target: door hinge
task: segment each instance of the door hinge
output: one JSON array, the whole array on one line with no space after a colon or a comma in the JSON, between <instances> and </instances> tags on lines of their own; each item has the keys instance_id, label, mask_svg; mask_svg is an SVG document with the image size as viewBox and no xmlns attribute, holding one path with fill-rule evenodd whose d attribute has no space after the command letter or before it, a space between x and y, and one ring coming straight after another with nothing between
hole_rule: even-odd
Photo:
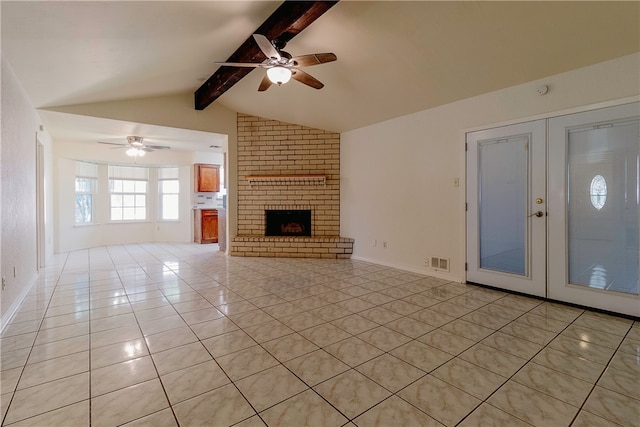
<instances>
[{"instance_id":1,"label":"door hinge","mask_svg":"<svg viewBox=\"0 0 640 427\"><path fill-rule=\"evenodd\" d=\"M465 151L468 151L468 143L465 143Z\"/></svg>"},{"instance_id":2,"label":"door hinge","mask_svg":"<svg viewBox=\"0 0 640 427\"><path fill-rule=\"evenodd\" d=\"M465 203L465 211L468 211L468 203Z\"/></svg>"},{"instance_id":3,"label":"door hinge","mask_svg":"<svg viewBox=\"0 0 640 427\"><path fill-rule=\"evenodd\" d=\"M465 271L468 271L468 263L465 262Z\"/></svg>"}]
</instances>

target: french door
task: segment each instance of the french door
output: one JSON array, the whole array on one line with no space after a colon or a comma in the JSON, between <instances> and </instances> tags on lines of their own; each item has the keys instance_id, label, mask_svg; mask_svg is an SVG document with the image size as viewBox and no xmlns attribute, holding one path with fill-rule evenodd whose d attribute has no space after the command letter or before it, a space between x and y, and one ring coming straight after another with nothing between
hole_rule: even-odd
<instances>
[{"instance_id":1,"label":"french door","mask_svg":"<svg viewBox=\"0 0 640 427\"><path fill-rule=\"evenodd\" d=\"M549 119L549 218L548 266L549 270L548 294L549 298L640 317L640 300L638 293L639 254L638 250L640 186L640 128L639 123L640 105L636 103Z\"/></svg>"},{"instance_id":2,"label":"french door","mask_svg":"<svg viewBox=\"0 0 640 427\"><path fill-rule=\"evenodd\" d=\"M545 121L536 121L471 133L467 137L467 281L473 282L538 296L545 296L546 274L546 262L545 139Z\"/></svg>"},{"instance_id":3,"label":"french door","mask_svg":"<svg viewBox=\"0 0 640 427\"><path fill-rule=\"evenodd\" d=\"M636 103L470 133L467 137L467 281L640 317L638 278L640 267L638 251L640 215L640 105Z\"/></svg>"}]
</instances>

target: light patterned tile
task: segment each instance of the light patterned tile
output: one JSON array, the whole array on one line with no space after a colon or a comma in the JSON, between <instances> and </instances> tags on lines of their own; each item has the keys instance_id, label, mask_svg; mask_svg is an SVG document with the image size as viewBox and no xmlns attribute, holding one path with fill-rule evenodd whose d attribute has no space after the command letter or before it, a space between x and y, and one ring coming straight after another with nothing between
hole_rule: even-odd
<instances>
[{"instance_id":1,"label":"light patterned tile","mask_svg":"<svg viewBox=\"0 0 640 427\"><path fill-rule=\"evenodd\" d=\"M433 376L479 399L484 400L504 383L508 379L479 367L459 358L454 358L432 372Z\"/></svg>"},{"instance_id":2,"label":"light patterned tile","mask_svg":"<svg viewBox=\"0 0 640 427\"><path fill-rule=\"evenodd\" d=\"M255 415L255 412L234 385L229 384L180 403L174 406L174 410L177 418L180 425L187 425L200 426L209 425L213 426L224 425L231 425Z\"/></svg>"},{"instance_id":3,"label":"light patterned tile","mask_svg":"<svg viewBox=\"0 0 640 427\"><path fill-rule=\"evenodd\" d=\"M550 348L602 364L606 364L613 354L615 350L610 348L597 345L565 336L560 335L553 340L547 347Z\"/></svg>"},{"instance_id":4,"label":"light patterned tile","mask_svg":"<svg viewBox=\"0 0 640 427\"><path fill-rule=\"evenodd\" d=\"M459 357L467 361L504 377L510 377L527 362L527 360L495 349L481 344L477 344L459 355Z\"/></svg>"},{"instance_id":5,"label":"light patterned tile","mask_svg":"<svg viewBox=\"0 0 640 427\"><path fill-rule=\"evenodd\" d=\"M219 357L254 346L257 343L251 337L241 330L236 330L201 341L204 346L214 358Z\"/></svg>"},{"instance_id":6,"label":"light patterned tile","mask_svg":"<svg viewBox=\"0 0 640 427\"><path fill-rule=\"evenodd\" d=\"M488 346L526 359L530 359L542 349L542 345L536 344L501 332L497 332L481 341L481 343Z\"/></svg>"},{"instance_id":7,"label":"light patterned tile","mask_svg":"<svg viewBox=\"0 0 640 427\"><path fill-rule=\"evenodd\" d=\"M279 364L278 360L276 359L258 345L224 356L216 358L217 361L229 377L234 381L238 380Z\"/></svg>"},{"instance_id":8,"label":"light patterned tile","mask_svg":"<svg viewBox=\"0 0 640 427\"><path fill-rule=\"evenodd\" d=\"M325 398L329 402L349 418L353 418L364 412L377 404L389 396L390 392L385 389L358 372L353 370L349 370L314 387L315 391Z\"/></svg>"},{"instance_id":9,"label":"light patterned tile","mask_svg":"<svg viewBox=\"0 0 640 427\"><path fill-rule=\"evenodd\" d=\"M590 395L583 408L586 411L623 426L632 426L637 424L640 419L640 401L604 388L596 386Z\"/></svg>"},{"instance_id":10,"label":"light patterned tile","mask_svg":"<svg viewBox=\"0 0 640 427\"><path fill-rule=\"evenodd\" d=\"M441 424L418 409L396 396L392 396L353 420L358 426L365 427L411 426L430 427L441 427Z\"/></svg>"},{"instance_id":11,"label":"light patterned tile","mask_svg":"<svg viewBox=\"0 0 640 427\"><path fill-rule=\"evenodd\" d=\"M479 405L481 401L466 393L430 375L420 379L406 388L400 391L397 395L423 411L428 415L443 424L449 426L454 426Z\"/></svg>"},{"instance_id":12,"label":"light patterned tile","mask_svg":"<svg viewBox=\"0 0 640 427\"><path fill-rule=\"evenodd\" d=\"M278 365L255 374L235 382L236 385L255 410L259 412L264 410L274 405L308 389L308 386L300 380L282 365Z\"/></svg>"},{"instance_id":13,"label":"light patterned tile","mask_svg":"<svg viewBox=\"0 0 640 427\"><path fill-rule=\"evenodd\" d=\"M394 393L416 380L425 375L425 372L389 354L384 354L357 367L356 370L363 374L388 390Z\"/></svg>"},{"instance_id":14,"label":"light patterned tile","mask_svg":"<svg viewBox=\"0 0 640 427\"><path fill-rule=\"evenodd\" d=\"M158 377L154 366L150 356L144 357L123 362L96 369L91 371L91 393L92 397L98 396L104 394L133 385L151 380Z\"/></svg>"},{"instance_id":15,"label":"light patterned tile","mask_svg":"<svg viewBox=\"0 0 640 427\"><path fill-rule=\"evenodd\" d=\"M592 387L592 384L574 377L560 373L549 368L535 364L527 364L513 376L512 380L574 406L581 407Z\"/></svg>"},{"instance_id":16,"label":"light patterned tile","mask_svg":"<svg viewBox=\"0 0 640 427\"><path fill-rule=\"evenodd\" d=\"M323 324L311 328L300 331L299 333L319 347L324 347L339 341L350 337L350 334L331 324Z\"/></svg>"},{"instance_id":17,"label":"light patterned tile","mask_svg":"<svg viewBox=\"0 0 640 427\"><path fill-rule=\"evenodd\" d=\"M404 317L390 322L385 325L388 328L407 336L415 339L435 329L432 325L419 321L409 317Z\"/></svg>"},{"instance_id":18,"label":"light patterned tile","mask_svg":"<svg viewBox=\"0 0 640 427\"><path fill-rule=\"evenodd\" d=\"M354 314L334 320L330 323L349 333L355 335L380 326L378 324L357 314Z\"/></svg>"},{"instance_id":19,"label":"light patterned tile","mask_svg":"<svg viewBox=\"0 0 640 427\"><path fill-rule=\"evenodd\" d=\"M390 351L412 340L410 338L393 330L383 326L369 330L357 335L357 337L379 348L384 351Z\"/></svg>"},{"instance_id":20,"label":"light patterned tile","mask_svg":"<svg viewBox=\"0 0 640 427\"><path fill-rule=\"evenodd\" d=\"M347 422L346 418L312 390L307 390L264 411L261 416L270 426L312 426L335 427L343 426Z\"/></svg>"},{"instance_id":21,"label":"light patterned tile","mask_svg":"<svg viewBox=\"0 0 640 427\"><path fill-rule=\"evenodd\" d=\"M296 333L286 336L262 343L262 347L266 349L270 353L277 359L282 362L284 362L319 349L316 345L302 336Z\"/></svg>"},{"instance_id":22,"label":"light patterned tile","mask_svg":"<svg viewBox=\"0 0 640 427\"><path fill-rule=\"evenodd\" d=\"M640 386L638 383L638 375L625 371L610 367L605 370L603 375L598 382L598 386L608 389L635 399L640 401Z\"/></svg>"},{"instance_id":23,"label":"light patterned tile","mask_svg":"<svg viewBox=\"0 0 640 427\"><path fill-rule=\"evenodd\" d=\"M89 351L76 353L27 365L24 370L18 384L18 390L34 386L40 384L89 371Z\"/></svg>"},{"instance_id":24,"label":"light patterned tile","mask_svg":"<svg viewBox=\"0 0 640 427\"><path fill-rule=\"evenodd\" d=\"M356 337L351 337L325 347L324 350L331 354L345 363L353 367L359 365L380 355L384 352L383 351L372 345Z\"/></svg>"},{"instance_id":25,"label":"light patterned tile","mask_svg":"<svg viewBox=\"0 0 640 427\"><path fill-rule=\"evenodd\" d=\"M623 337L606 332L594 330L579 326L573 325L569 325L561 334L561 335L598 345L615 349L617 349L623 339Z\"/></svg>"},{"instance_id":26,"label":"light patterned tile","mask_svg":"<svg viewBox=\"0 0 640 427\"><path fill-rule=\"evenodd\" d=\"M89 399L89 373L87 372L49 382L22 390L17 391L14 396L4 421L7 425L24 419L29 418L75 403Z\"/></svg>"},{"instance_id":27,"label":"light patterned tile","mask_svg":"<svg viewBox=\"0 0 640 427\"><path fill-rule=\"evenodd\" d=\"M285 362L285 365L300 378L310 386L313 386L350 369L349 366L323 350L319 350Z\"/></svg>"},{"instance_id":28,"label":"light patterned tile","mask_svg":"<svg viewBox=\"0 0 640 427\"><path fill-rule=\"evenodd\" d=\"M14 427L52 426L89 426L89 399L83 401L59 408L42 414L10 425Z\"/></svg>"},{"instance_id":29,"label":"light patterned tile","mask_svg":"<svg viewBox=\"0 0 640 427\"><path fill-rule=\"evenodd\" d=\"M141 357L149 354L147 347L143 338L134 339L134 340L117 343L110 345L92 349L90 353L91 361L91 368L95 369L124 361Z\"/></svg>"},{"instance_id":30,"label":"light patterned tile","mask_svg":"<svg viewBox=\"0 0 640 427\"><path fill-rule=\"evenodd\" d=\"M463 427L476 427L483 426L506 427L529 427L530 425L515 417L497 408L485 403L483 403L460 423L458 426Z\"/></svg>"},{"instance_id":31,"label":"light patterned tile","mask_svg":"<svg viewBox=\"0 0 640 427\"><path fill-rule=\"evenodd\" d=\"M605 365L587 360L578 356L570 355L566 353L546 347L532 359L533 363L539 364L563 373L589 382L593 384L598 379L605 368Z\"/></svg>"},{"instance_id":32,"label":"light patterned tile","mask_svg":"<svg viewBox=\"0 0 640 427\"><path fill-rule=\"evenodd\" d=\"M122 427L178 427L175 417L170 409L165 409L146 416L122 425Z\"/></svg>"},{"instance_id":33,"label":"light patterned tile","mask_svg":"<svg viewBox=\"0 0 640 427\"><path fill-rule=\"evenodd\" d=\"M152 357L158 372L161 375L197 364L211 360L212 357L199 341L195 343L189 344L152 354Z\"/></svg>"},{"instance_id":34,"label":"light patterned tile","mask_svg":"<svg viewBox=\"0 0 640 427\"><path fill-rule=\"evenodd\" d=\"M450 354L417 341L412 341L391 351L390 354L420 369L425 372L430 372L454 357Z\"/></svg>"},{"instance_id":35,"label":"light patterned tile","mask_svg":"<svg viewBox=\"0 0 640 427\"><path fill-rule=\"evenodd\" d=\"M454 355L457 355L474 345L476 341L468 339L458 335L439 329L437 329L418 338L417 340L430 346Z\"/></svg>"},{"instance_id":36,"label":"light patterned tile","mask_svg":"<svg viewBox=\"0 0 640 427\"><path fill-rule=\"evenodd\" d=\"M185 326L180 328L174 329L156 334L146 336L145 340L151 353L155 353L183 345L184 345L199 341L197 337L191 330L191 329Z\"/></svg>"},{"instance_id":37,"label":"light patterned tile","mask_svg":"<svg viewBox=\"0 0 640 427\"><path fill-rule=\"evenodd\" d=\"M569 425L571 421L578 411L578 407L572 406L566 403L513 381L509 381L487 400L488 403L532 425L541 427L550 426L554 426Z\"/></svg>"},{"instance_id":38,"label":"light patterned tile","mask_svg":"<svg viewBox=\"0 0 640 427\"><path fill-rule=\"evenodd\" d=\"M229 383L230 381L215 361L211 360L206 362L191 366L187 368L171 372L162 376L161 379L171 404L175 404L220 387Z\"/></svg>"}]
</instances>

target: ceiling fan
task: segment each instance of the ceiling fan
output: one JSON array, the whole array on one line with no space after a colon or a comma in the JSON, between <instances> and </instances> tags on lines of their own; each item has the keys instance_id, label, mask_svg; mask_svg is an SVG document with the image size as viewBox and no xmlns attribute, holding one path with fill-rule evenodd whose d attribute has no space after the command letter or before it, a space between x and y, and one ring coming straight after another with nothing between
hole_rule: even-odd
<instances>
[{"instance_id":1,"label":"ceiling fan","mask_svg":"<svg viewBox=\"0 0 640 427\"><path fill-rule=\"evenodd\" d=\"M299 68L331 62L337 59L335 53L322 53L310 54L293 57L287 52L283 50L287 42L277 40L271 41L263 35L259 34L253 34L254 39L266 58L263 62L257 63L231 62L215 62L219 65L234 67L246 67L263 68L267 70L267 73L261 82L258 89L260 91L265 91L273 84L281 85L288 82L291 78L316 89L321 89L325 85L309 74L299 69Z\"/></svg>"},{"instance_id":2,"label":"ceiling fan","mask_svg":"<svg viewBox=\"0 0 640 427\"><path fill-rule=\"evenodd\" d=\"M146 152L151 152L157 150L169 149L172 147L160 145L147 145L143 143L143 137L137 136L127 136L127 143L116 143L110 142L98 141L98 143L109 145L115 145L119 147L113 147L113 149L124 148L128 148L126 154L132 157L140 157L144 156Z\"/></svg>"}]
</instances>

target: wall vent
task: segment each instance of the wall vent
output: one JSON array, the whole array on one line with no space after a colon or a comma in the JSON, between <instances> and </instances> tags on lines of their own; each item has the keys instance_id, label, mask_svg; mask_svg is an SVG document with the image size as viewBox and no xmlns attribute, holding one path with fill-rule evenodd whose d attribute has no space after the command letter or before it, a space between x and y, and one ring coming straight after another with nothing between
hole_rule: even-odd
<instances>
[{"instance_id":1,"label":"wall vent","mask_svg":"<svg viewBox=\"0 0 640 427\"><path fill-rule=\"evenodd\" d=\"M447 258L434 257L430 257L430 265L432 269L444 271L449 271L449 259Z\"/></svg>"}]
</instances>

